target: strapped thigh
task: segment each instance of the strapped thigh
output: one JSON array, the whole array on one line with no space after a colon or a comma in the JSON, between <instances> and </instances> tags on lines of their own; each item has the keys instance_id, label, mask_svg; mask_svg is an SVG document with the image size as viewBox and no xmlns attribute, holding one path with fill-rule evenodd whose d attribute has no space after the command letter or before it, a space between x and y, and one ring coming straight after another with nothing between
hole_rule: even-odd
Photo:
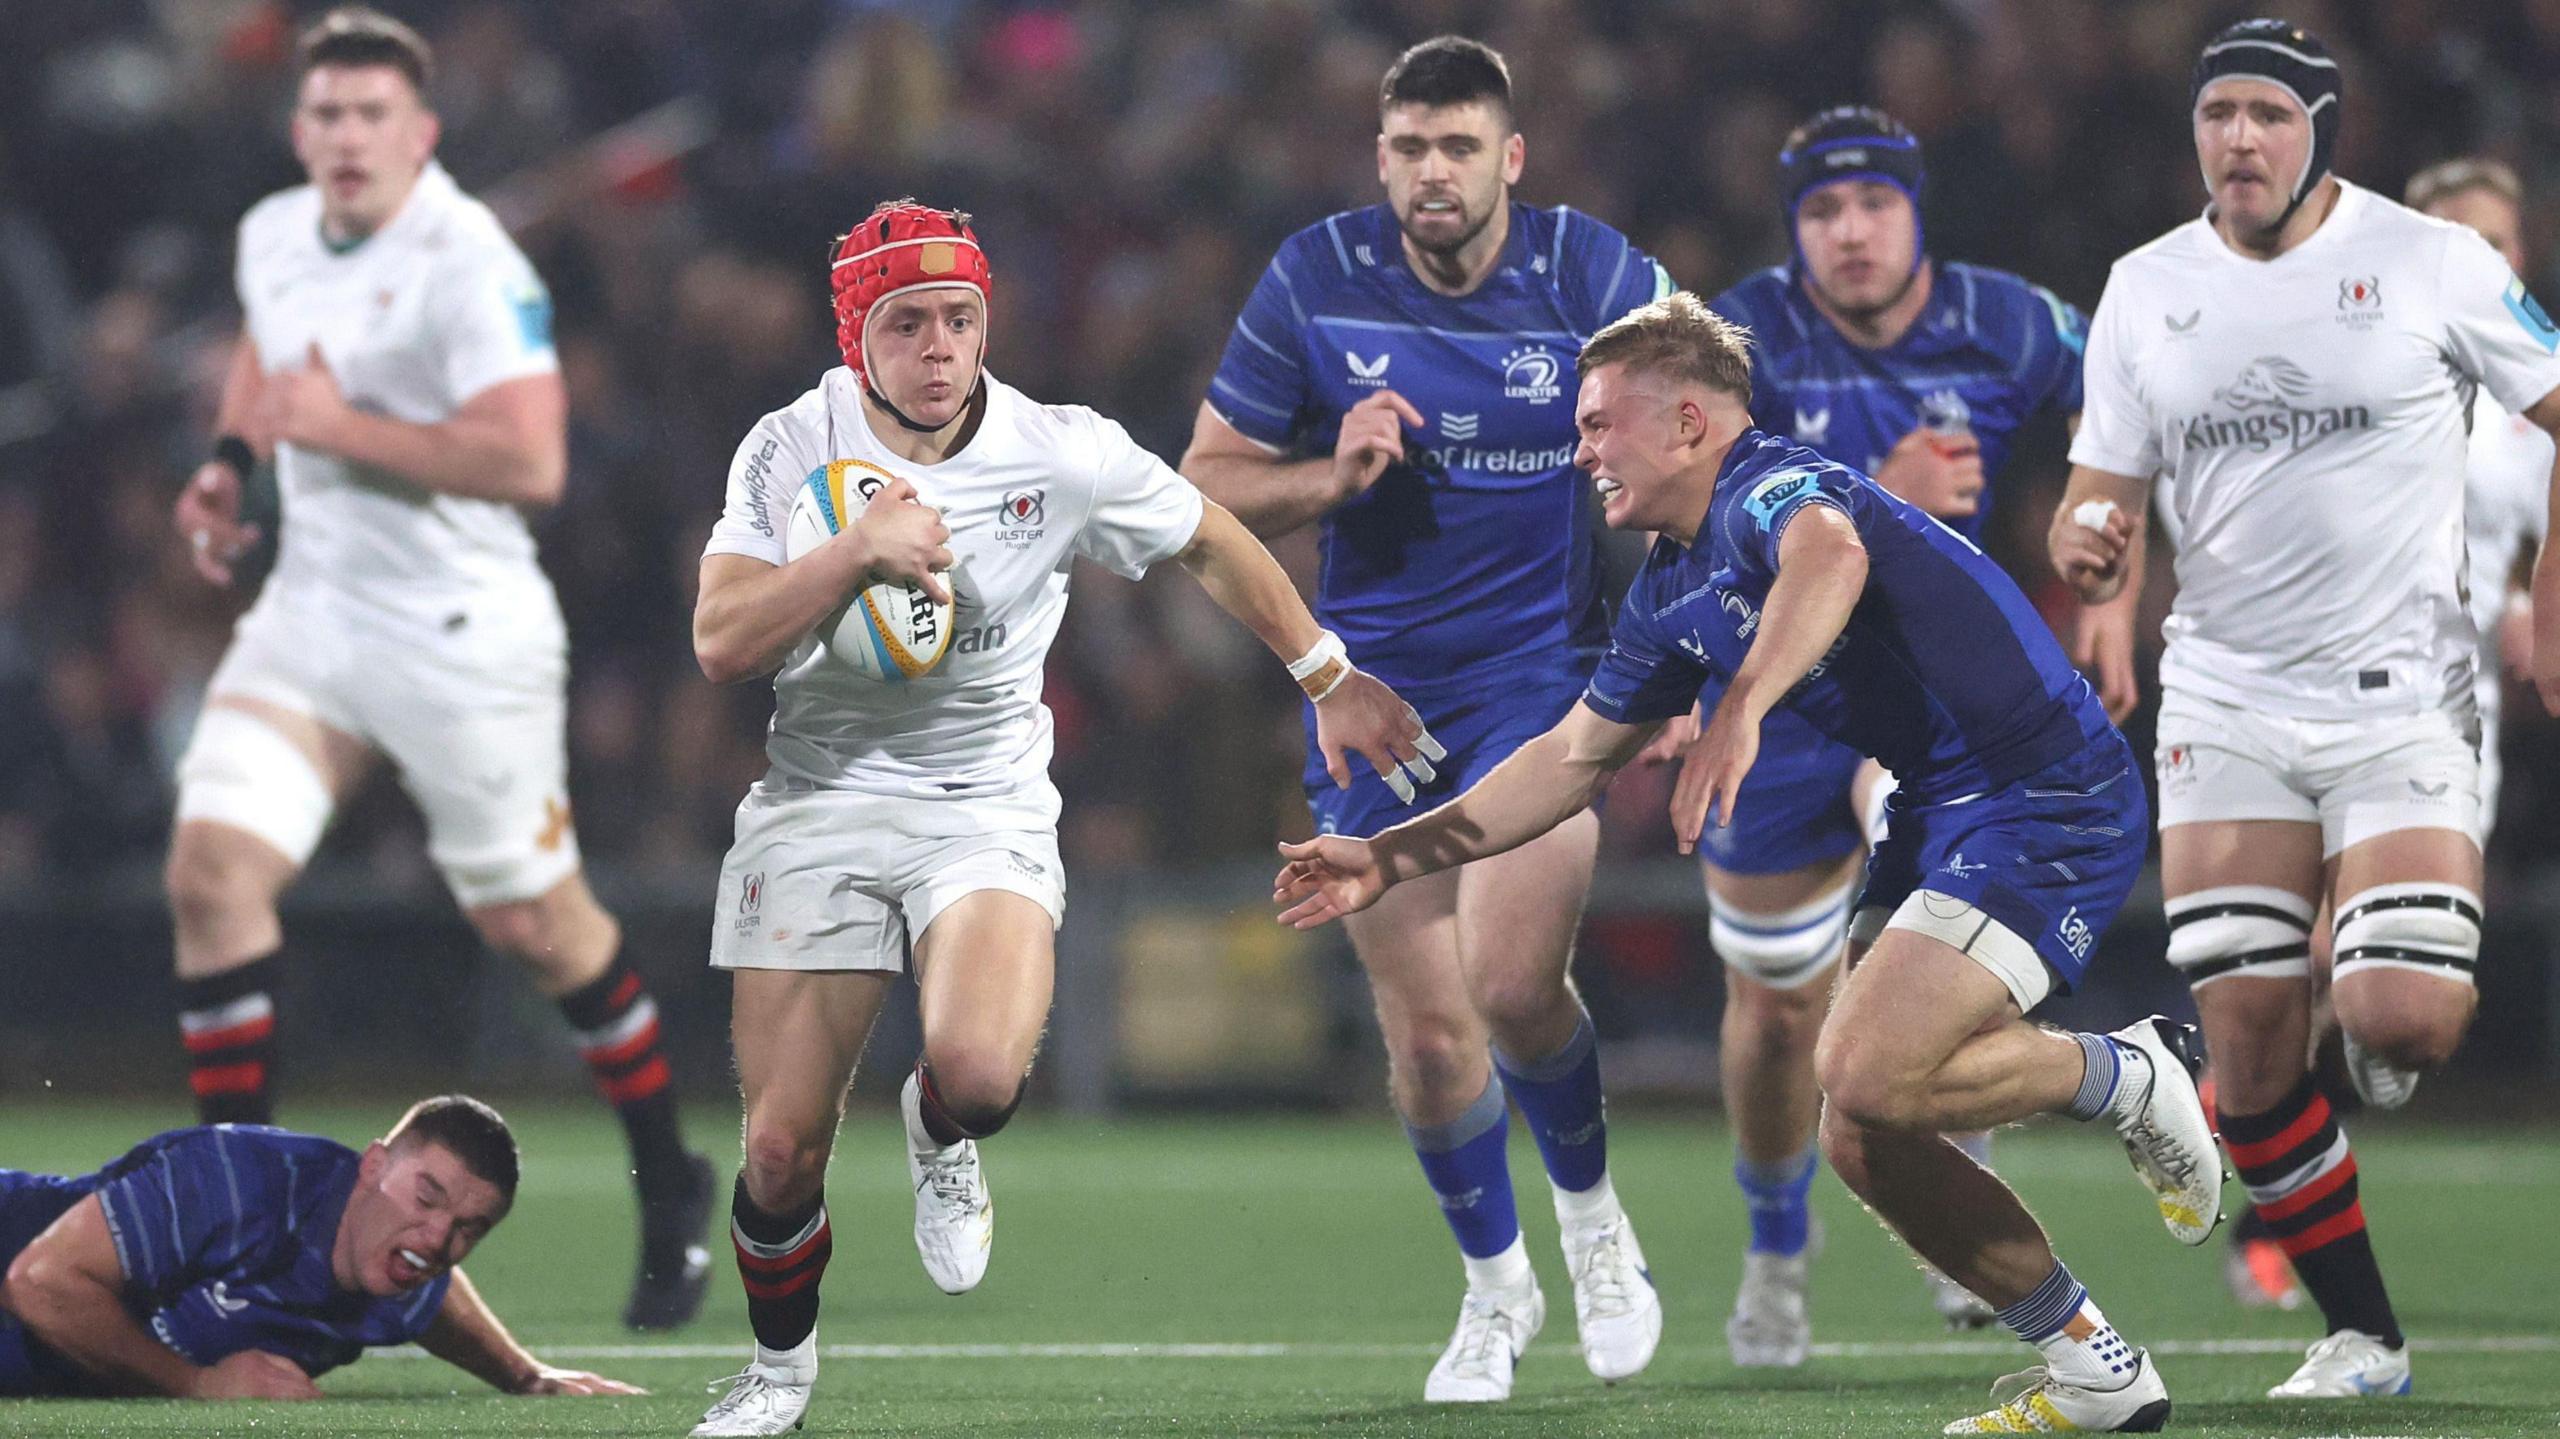
<instances>
[{"instance_id":1,"label":"strapped thigh","mask_svg":"<svg viewBox=\"0 0 2560 1439\"><path fill-rule=\"evenodd\" d=\"M2463 886L2440 882L2407 882L2376 885L2347 898L2338 906L2335 975L2342 979L2357 970L2383 968L2410 970L2466 984L2475 984L2481 921L2480 896Z\"/></svg>"},{"instance_id":2,"label":"strapped thigh","mask_svg":"<svg viewBox=\"0 0 2560 1439\"><path fill-rule=\"evenodd\" d=\"M2211 888L2168 900L2165 906L2170 932L2167 957L2193 987L2236 975L2264 978L2300 978L2309 976L2310 931L2316 910L2313 901L2278 887L2245 885Z\"/></svg>"}]
</instances>

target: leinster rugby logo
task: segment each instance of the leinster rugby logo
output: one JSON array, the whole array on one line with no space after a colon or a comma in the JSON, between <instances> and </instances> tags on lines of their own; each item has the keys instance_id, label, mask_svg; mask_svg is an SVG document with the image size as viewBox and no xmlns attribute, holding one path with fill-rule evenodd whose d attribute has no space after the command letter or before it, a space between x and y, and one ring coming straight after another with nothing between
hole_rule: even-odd
<instances>
[{"instance_id":1,"label":"leinster rugby logo","mask_svg":"<svg viewBox=\"0 0 2560 1439\"><path fill-rule=\"evenodd\" d=\"M1546 404L1561 396L1562 363L1556 355L1541 345L1513 352L1504 358L1504 393L1507 398L1524 400L1532 404Z\"/></svg>"},{"instance_id":2,"label":"leinster rugby logo","mask_svg":"<svg viewBox=\"0 0 2560 1439\"><path fill-rule=\"evenodd\" d=\"M1010 547L1023 548L1039 538L1045 531L1045 489L1032 488L1007 492L1001 499L994 538Z\"/></svg>"}]
</instances>

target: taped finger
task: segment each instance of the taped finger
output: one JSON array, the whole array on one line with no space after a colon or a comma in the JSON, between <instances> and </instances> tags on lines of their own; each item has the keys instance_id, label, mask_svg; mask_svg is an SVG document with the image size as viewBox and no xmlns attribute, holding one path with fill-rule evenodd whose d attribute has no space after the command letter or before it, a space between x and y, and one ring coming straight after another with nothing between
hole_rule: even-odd
<instances>
[{"instance_id":1,"label":"taped finger","mask_svg":"<svg viewBox=\"0 0 2560 1439\"><path fill-rule=\"evenodd\" d=\"M1430 784L1437 780L1437 772L1429 758L1422 754L1417 754L1402 761L1402 765L1422 784Z\"/></svg>"},{"instance_id":2,"label":"taped finger","mask_svg":"<svg viewBox=\"0 0 2560 1439\"><path fill-rule=\"evenodd\" d=\"M1445 761L1448 755L1445 747L1432 736L1414 711L1408 710L1416 725L1416 733L1413 739L1414 746L1425 758L1436 762Z\"/></svg>"},{"instance_id":3,"label":"taped finger","mask_svg":"<svg viewBox=\"0 0 2560 1439\"><path fill-rule=\"evenodd\" d=\"M1380 775L1401 802L1410 803L1417 797L1414 783L1404 772L1402 766L1391 764L1379 770Z\"/></svg>"}]
</instances>

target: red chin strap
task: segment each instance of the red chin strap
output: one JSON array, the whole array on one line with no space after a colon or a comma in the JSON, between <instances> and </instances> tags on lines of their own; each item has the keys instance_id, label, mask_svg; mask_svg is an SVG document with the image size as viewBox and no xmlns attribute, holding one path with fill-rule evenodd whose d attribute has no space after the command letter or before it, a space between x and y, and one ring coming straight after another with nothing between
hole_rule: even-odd
<instances>
[{"instance_id":1,"label":"red chin strap","mask_svg":"<svg viewBox=\"0 0 2560 1439\"><path fill-rule=\"evenodd\" d=\"M918 289L961 288L976 290L983 303L991 304L991 276L985 256L965 213L936 209L907 199L883 203L838 242L832 254L830 280L840 353L868 397L909 430L930 431L941 427L921 425L901 412L883 396L868 374L864 346L867 323L876 307L897 295ZM983 335L980 368L971 393L984 383Z\"/></svg>"}]
</instances>

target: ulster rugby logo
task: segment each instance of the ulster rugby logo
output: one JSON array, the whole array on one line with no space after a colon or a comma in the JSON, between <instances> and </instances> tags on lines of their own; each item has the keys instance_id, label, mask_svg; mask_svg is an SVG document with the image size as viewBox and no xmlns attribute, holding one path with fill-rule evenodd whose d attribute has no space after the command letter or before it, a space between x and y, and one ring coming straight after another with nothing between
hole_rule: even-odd
<instances>
[{"instance_id":1,"label":"ulster rugby logo","mask_svg":"<svg viewBox=\"0 0 2560 1439\"><path fill-rule=\"evenodd\" d=\"M1010 547L1023 548L1039 538L1045 531L1045 489L1031 488L1007 492L1001 499L994 538Z\"/></svg>"}]
</instances>

